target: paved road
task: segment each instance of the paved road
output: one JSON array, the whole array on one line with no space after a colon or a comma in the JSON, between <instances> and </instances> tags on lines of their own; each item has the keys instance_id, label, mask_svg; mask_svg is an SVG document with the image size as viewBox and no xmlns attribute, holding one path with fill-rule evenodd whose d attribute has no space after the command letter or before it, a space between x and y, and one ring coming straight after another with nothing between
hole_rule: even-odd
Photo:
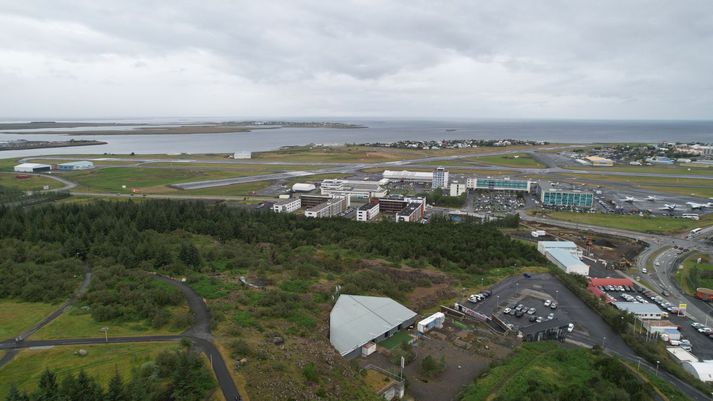
<instances>
[{"instance_id":1,"label":"paved road","mask_svg":"<svg viewBox=\"0 0 713 401\"><path fill-rule=\"evenodd\" d=\"M210 313L203 299L186 284L166 277L156 276L156 278L179 289L184 295L194 316L193 324L190 328L180 335L122 337L92 338L23 341L17 344L14 340L0 342L0 350L8 350L7 354L0 360L0 365L9 362L20 349L36 347L72 345L107 344L114 344L152 342L177 341L184 337L191 340L197 349L206 354L209 360L225 399L229 401L243 400L231 376L228 366L217 348L212 341L212 336L210 330Z\"/></svg>"}]
</instances>

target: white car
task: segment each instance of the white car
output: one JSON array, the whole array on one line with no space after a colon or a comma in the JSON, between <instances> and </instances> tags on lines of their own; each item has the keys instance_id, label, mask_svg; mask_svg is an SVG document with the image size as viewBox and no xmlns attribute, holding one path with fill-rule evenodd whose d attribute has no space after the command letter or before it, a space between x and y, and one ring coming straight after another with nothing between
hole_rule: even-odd
<instances>
[{"instance_id":1,"label":"white car","mask_svg":"<svg viewBox=\"0 0 713 401\"><path fill-rule=\"evenodd\" d=\"M554 313L549 313L547 317L547 320L553 320L554 318Z\"/></svg>"},{"instance_id":2,"label":"white car","mask_svg":"<svg viewBox=\"0 0 713 401\"><path fill-rule=\"evenodd\" d=\"M574 323L569 323L567 330L567 331L571 333L573 331L574 327Z\"/></svg>"},{"instance_id":3,"label":"white car","mask_svg":"<svg viewBox=\"0 0 713 401\"><path fill-rule=\"evenodd\" d=\"M547 307L551 305L551 300L545 300L544 302L544 306Z\"/></svg>"},{"instance_id":4,"label":"white car","mask_svg":"<svg viewBox=\"0 0 713 401\"><path fill-rule=\"evenodd\" d=\"M642 273L647 274L648 272L649 271L645 268L642 268Z\"/></svg>"},{"instance_id":5,"label":"white car","mask_svg":"<svg viewBox=\"0 0 713 401\"><path fill-rule=\"evenodd\" d=\"M551 309L557 309L558 305L556 304L558 303L552 302L550 306Z\"/></svg>"},{"instance_id":6,"label":"white car","mask_svg":"<svg viewBox=\"0 0 713 401\"><path fill-rule=\"evenodd\" d=\"M505 308L503 312L505 314L509 314L511 311L512 310L508 307L509 308Z\"/></svg>"}]
</instances>

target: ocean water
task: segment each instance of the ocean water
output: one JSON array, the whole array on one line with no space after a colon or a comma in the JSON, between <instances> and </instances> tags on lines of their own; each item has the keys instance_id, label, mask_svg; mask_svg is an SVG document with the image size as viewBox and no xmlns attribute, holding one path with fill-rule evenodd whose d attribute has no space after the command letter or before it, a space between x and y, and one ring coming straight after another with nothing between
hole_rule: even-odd
<instances>
[{"instance_id":1,"label":"ocean water","mask_svg":"<svg viewBox=\"0 0 713 401\"><path fill-rule=\"evenodd\" d=\"M668 141L691 142L713 142L713 121L617 121L595 120L499 120L453 121L366 120L350 119L316 118L312 121L329 121L352 122L367 126L358 129L284 128L247 132L212 134L150 135L97 135L73 137L79 139L95 139L109 143L105 145L68 148L40 149L0 152L0 158L14 158L52 154L92 154L115 153L160 154L173 153L220 153L270 150L292 145L361 143L370 142L391 142L401 140L476 139L524 139L563 143L622 142L658 143ZM0 132L0 141L16 139L41 140L66 140L72 138L62 134L29 134ZM149 123L156 124L156 120L145 120ZM177 121L166 120L160 122L168 123ZM211 119L199 119L206 122ZM185 119L181 122L192 121Z\"/></svg>"}]
</instances>

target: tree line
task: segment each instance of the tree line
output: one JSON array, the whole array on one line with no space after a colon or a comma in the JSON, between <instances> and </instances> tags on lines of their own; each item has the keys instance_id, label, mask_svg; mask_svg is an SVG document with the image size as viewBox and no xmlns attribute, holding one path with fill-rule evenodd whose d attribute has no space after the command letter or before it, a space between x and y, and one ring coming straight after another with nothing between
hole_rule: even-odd
<instances>
[{"instance_id":1,"label":"tree line","mask_svg":"<svg viewBox=\"0 0 713 401\"><path fill-rule=\"evenodd\" d=\"M61 376L47 368L36 382L36 390L28 393L19 389L13 384L4 401L199 401L204 399L209 391L215 387L213 378L197 354L181 350L161 352L154 361L144 364L141 368L134 371L131 379L127 381L116 371L109 381L106 388L102 387L96 378L89 375L82 369L78 374L69 373Z\"/></svg>"}]
</instances>

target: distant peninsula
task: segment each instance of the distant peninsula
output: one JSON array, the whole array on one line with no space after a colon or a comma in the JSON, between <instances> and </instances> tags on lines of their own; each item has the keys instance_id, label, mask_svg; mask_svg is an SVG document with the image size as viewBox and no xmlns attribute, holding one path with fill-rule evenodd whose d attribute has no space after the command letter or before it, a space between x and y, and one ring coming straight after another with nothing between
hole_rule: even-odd
<instances>
[{"instance_id":1,"label":"distant peninsula","mask_svg":"<svg viewBox=\"0 0 713 401\"><path fill-rule=\"evenodd\" d=\"M107 144L107 142L92 140L76 140L72 139L67 141L38 141L16 140L5 142L0 142L0 151L23 150L31 149L50 148L85 146L102 145Z\"/></svg>"}]
</instances>

